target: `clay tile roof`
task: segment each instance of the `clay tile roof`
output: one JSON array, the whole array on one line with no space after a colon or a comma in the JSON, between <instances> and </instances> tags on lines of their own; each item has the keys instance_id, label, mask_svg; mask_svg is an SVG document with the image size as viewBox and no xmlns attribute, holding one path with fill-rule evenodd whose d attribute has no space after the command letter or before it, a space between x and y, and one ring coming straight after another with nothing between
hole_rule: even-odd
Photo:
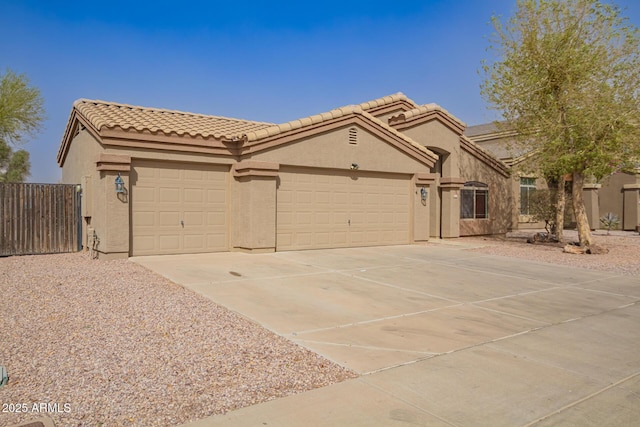
<instances>
[{"instance_id":1,"label":"clay tile roof","mask_svg":"<svg viewBox=\"0 0 640 427\"><path fill-rule=\"evenodd\" d=\"M366 102L362 103L359 105L362 109L366 111L375 108L390 104L399 101L406 101L411 104L418 105L401 92L380 98Z\"/></svg>"},{"instance_id":2,"label":"clay tile roof","mask_svg":"<svg viewBox=\"0 0 640 427\"><path fill-rule=\"evenodd\" d=\"M292 130L294 130L320 123L347 115L353 113L362 113L362 109L358 106L346 106L323 113L295 120L285 123L263 128L245 133L248 142L256 141Z\"/></svg>"},{"instance_id":3,"label":"clay tile roof","mask_svg":"<svg viewBox=\"0 0 640 427\"><path fill-rule=\"evenodd\" d=\"M459 128L461 132L466 128L466 124L445 109L438 105L434 103L425 104L411 110L406 111L398 114L390 118L390 122L396 119L399 119L405 121L435 112L439 112L443 114L447 117Z\"/></svg>"},{"instance_id":4,"label":"clay tile roof","mask_svg":"<svg viewBox=\"0 0 640 427\"><path fill-rule=\"evenodd\" d=\"M187 135L194 137L199 136L204 138L213 137L217 139L231 139L248 132L272 126L272 123L250 121L216 116L197 114L173 110L151 108L94 100L79 99L74 104L74 108L83 116L99 131L103 128L112 129L119 128L125 130L148 131L154 133L162 133L168 135L175 134L180 136Z\"/></svg>"}]
</instances>

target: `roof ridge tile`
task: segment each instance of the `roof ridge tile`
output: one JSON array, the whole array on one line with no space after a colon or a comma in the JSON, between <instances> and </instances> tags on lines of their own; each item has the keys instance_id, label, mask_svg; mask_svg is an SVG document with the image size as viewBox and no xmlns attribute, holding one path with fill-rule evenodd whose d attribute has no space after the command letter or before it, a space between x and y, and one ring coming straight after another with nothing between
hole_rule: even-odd
<instances>
[{"instance_id":1,"label":"roof ridge tile","mask_svg":"<svg viewBox=\"0 0 640 427\"><path fill-rule=\"evenodd\" d=\"M398 92L393 94L385 96L359 104L358 106L364 110L367 110L386 105L399 101L406 101L413 105L417 105L415 102L408 98L403 92Z\"/></svg>"}]
</instances>

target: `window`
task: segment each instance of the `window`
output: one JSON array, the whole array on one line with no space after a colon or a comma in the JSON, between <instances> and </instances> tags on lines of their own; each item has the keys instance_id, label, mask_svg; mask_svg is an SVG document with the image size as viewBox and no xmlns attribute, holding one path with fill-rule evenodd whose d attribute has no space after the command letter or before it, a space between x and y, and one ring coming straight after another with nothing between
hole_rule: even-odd
<instances>
[{"instance_id":1,"label":"window","mask_svg":"<svg viewBox=\"0 0 640 427\"><path fill-rule=\"evenodd\" d=\"M488 185L483 183L471 181L464 184L464 186L461 190L461 218L466 219L488 219Z\"/></svg>"},{"instance_id":2,"label":"window","mask_svg":"<svg viewBox=\"0 0 640 427\"><path fill-rule=\"evenodd\" d=\"M536 190L536 178L520 178L520 215L530 215L530 207L531 197Z\"/></svg>"}]
</instances>

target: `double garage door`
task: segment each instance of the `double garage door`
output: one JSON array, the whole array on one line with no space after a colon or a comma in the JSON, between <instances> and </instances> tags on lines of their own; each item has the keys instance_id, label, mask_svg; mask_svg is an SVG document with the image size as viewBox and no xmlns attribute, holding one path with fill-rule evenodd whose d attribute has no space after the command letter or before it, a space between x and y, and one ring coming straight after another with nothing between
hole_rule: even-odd
<instances>
[{"instance_id":1,"label":"double garage door","mask_svg":"<svg viewBox=\"0 0 640 427\"><path fill-rule=\"evenodd\" d=\"M131 180L131 251L133 256L142 255L171 254L228 251L228 191L229 167L193 164L175 164L159 162L138 162L133 165Z\"/></svg>"},{"instance_id":2,"label":"double garage door","mask_svg":"<svg viewBox=\"0 0 640 427\"><path fill-rule=\"evenodd\" d=\"M404 244L409 243L409 208L410 178L404 175L362 172L358 171L344 172L297 168L284 168L280 171L277 195L277 250L286 250Z\"/></svg>"},{"instance_id":3,"label":"double garage door","mask_svg":"<svg viewBox=\"0 0 640 427\"><path fill-rule=\"evenodd\" d=\"M358 171L344 172L302 168L283 168L278 175L276 250L288 250L402 244L409 243L409 206L410 178L404 175L367 173ZM229 168L224 166L154 162L137 162L133 165L131 179L131 251L133 256L146 255L229 251Z\"/></svg>"}]
</instances>

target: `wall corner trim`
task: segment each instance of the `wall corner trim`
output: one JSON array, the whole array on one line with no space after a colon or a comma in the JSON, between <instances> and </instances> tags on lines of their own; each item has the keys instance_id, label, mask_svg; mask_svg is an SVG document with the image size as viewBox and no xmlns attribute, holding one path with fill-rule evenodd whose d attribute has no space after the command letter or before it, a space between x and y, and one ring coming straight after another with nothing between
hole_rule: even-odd
<instances>
[{"instance_id":1,"label":"wall corner trim","mask_svg":"<svg viewBox=\"0 0 640 427\"><path fill-rule=\"evenodd\" d=\"M583 190L594 190L599 189L603 186L600 184L584 184L583 186Z\"/></svg>"},{"instance_id":2,"label":"wall corner trim","mask_svg":"<svg viewBox=\"0 0 640 427\"><path fill-rule=\"evenodd\" d=\"M129 172L131 168L131 157L127 155L100 153L96 161L96 170L101 171Z\"/></svg>"},{"instance_id":3,"label":"wall corner trim","mask_svg":"<svg viewBox=\"0 0 640 427\"><path fill-rule=\"evenodd\" d=\"M254 176L267 177L277 177L279 172L280 164L278 163L251 161L243 161L233 165L232 170L233 176L237 178L242 177Z\"/></svg>"},{"instance_id":4,"label":"wall corner trim","mask_svg":"<svg viewBox=\"0 0 640 427\"><path fill-rule=\"evenodd\" d=\"M445 178L441 178L440 181L440 187L445 188L458 189L462 187L463 187L464 183L466 182L464 178L456 177L449 177Z\"/></svg>"},{"instance_id":5,"label":"wall corner trim","mask_svg":"<svg viewBox=\"0 0 640 427\"><path fill-rule=\"evenodd\" d=\"M415 180L415 184L418 186L425 185L429 185L434 183L436 179L436 174L432 173L423 173L419 172L414 174Z\"/></svg>"}]
</instances>

